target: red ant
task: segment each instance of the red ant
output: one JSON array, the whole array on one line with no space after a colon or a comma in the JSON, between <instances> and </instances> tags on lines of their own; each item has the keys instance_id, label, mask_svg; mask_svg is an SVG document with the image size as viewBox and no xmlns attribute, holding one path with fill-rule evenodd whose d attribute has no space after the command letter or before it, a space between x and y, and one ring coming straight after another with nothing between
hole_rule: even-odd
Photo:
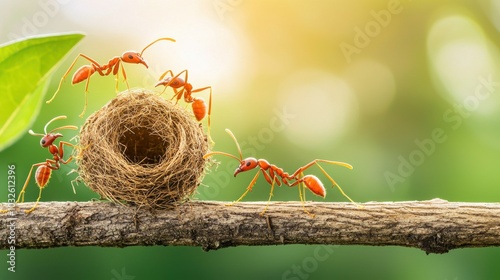
<instances>
[{"instance_id":1,"label":"red ant","mask_svg":"<svg viewBox=\"0 0 500 280\"><path fill-rule=\"evenodd\" d=\"M47 184L51 176L53 170L58 170L60 167L60 163L67 164L71 162L73 158L72 156L65 160L63 159L64 153L63 146L66 145L74 148L74 145L68 142L60 141L58 147L53 143L58 137L62 137L63 135L59 133L54 134L55 131L66 129L78 129L77 126L69 125L63 126L53 129L47 133L47 127L54 121L68 118L65 116L59 116L50 120L44 127L44 134L36 133L29 129L29 134L36 136L43 136L40 142L41 148L48 148L49 152L53 155L53 159L48 159L44 162L33 164L30 170L24 185L20 193L16 203L24 202L24 198L25 190L29 182L34 167L38 167L35 174L35 180L40 190L39 195L35 204L31 209L24 211L28 214L35 210L41 197L42 191Z\"/></svg>"},{"instance_id":2,"label":"red ant","mask_svg":"<svg viewBox=\"0 0 500 280\"><path fill-rule=\"evenodd\" d=\"M210 120L212 101L212 88L211 86L195 89L194 90L192 84L188 82L188 70L183 70L178 74L174 76L172 70L168 70L161 75L158 83L154 86L156 87L161 85L165 86L165 89L170 86L174 91L174 95L172 99L176 98L176 104L183 96L185 103L192 103L192 109L194 114L197 121L201 121L208 113L208 134L210 138ZM192 93L200 92L209 89L210 89L209 99L209 103L208 108L204 99L200 97L193 97ZM184 79L179 77L184 73ZM164 78L167 74L171 75L168 77Z\"/></svg>"},{"instance_id":3,"label":"red ant","mask_svg":"<svg viewBox=\"0 0 500 280\"><path fill-rule=\"evenodd\" d=\"M310 167L314 165L317 165L323 173L340 191L348 200L356 204L350 197L346 195L340 187L327 173L318 163L321 162L343 166L347 168L352 169L351 165L347 163L320 159L316 159L305 165L299 168L292 174L286 173L283 169L271 164L266 159L258 159L250 157L243 160L241 150L237 140L233 133L228 129L225 130L229 134L236 144L239 154L239 158L231 154L216 151L210 152L204 155L204 159L217 154L227 156L238 160L240 164L234 173L235 178L238 173L249 171L256 168L259 168L268 183L271 184L271 189L268 201L264 209L259 215L263 215L267 209L271 198L272 197L275 183L280 187L282 183L290 187L298 186L300 199L303 205L304 210L307 214L312 215L305 209L305 186L313 193L324 198L326 195L326 191L321 181L314 175L304 175L303 172ZM240 201L252 188L256 182L260 173L258 171L244 193L235 201L228 205L232 205ZM302 188L300 188L300 184L302 184Z\"/></svg>"},{"instance_id":4,"label":"red ant","mask_svg":"<svg viewBox=\"0 0 500 280\"><path fill-rule=\"evenodd\" d=\"M142 57L143 52L152 45L159 41L164 40L175 42L175 40L171 38L160 38L147 45L139 54L137 51L126 51L120 56L116 56L110 59L107 64L101 65L96 61L83 53L80 53L75 59L61 79L58 88L50 100L46 101L46 103L51 103L61 88L63 82L75 64L79 57L82 57L88 60L91 64L80 67L74 74L72 80L72 84L74 84L87 80L85 90L85 103L83 111L79 116L82 117L86 110L87 104L87 96L90 78L95 72L102 76L107 76L111 74L116 76L116 91L118 91L118 76L121 63L126 63L141 64L148 68L148 64ZM124 67L122 65L121 70L123 77L128 89L129 87Z\"/></svg>"}]
</instances>

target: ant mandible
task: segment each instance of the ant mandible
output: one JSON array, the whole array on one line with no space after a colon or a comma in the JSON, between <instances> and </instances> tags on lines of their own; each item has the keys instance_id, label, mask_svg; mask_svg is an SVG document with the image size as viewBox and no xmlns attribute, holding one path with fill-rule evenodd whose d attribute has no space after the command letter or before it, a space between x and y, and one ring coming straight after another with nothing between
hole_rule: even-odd
<instances>
[{"instance_id":1,"label":"ant mandible","mask_svg":"<svg viewBox=\"0 0 500 280\"><path fill-rule=\"evenodd\" d=\"M322 183L319 178L313 175L304 175L303 172L313 165L317 165L325 176L330 180L333 185L337 187L344 197L353 203L356 204L341 188L319 164L321 162L338 165L351 169L351 165L347 163L320 159L316 159L305 165L299 168L292 174L287 173L281 168L275 165L271 164L265 159L258 159L251 157L243 159L241 150L237 140L233 133L228 129L225 130L235 142L239 153L239 158L231 154L217 151L210 152L204 155L204 159L217 154L227 156L238 160L240 163L234 174L235 178L237 174L259 168L267 182L272 185L268 201L264 209L259 215L263 215L266 211L269 205L273 192L275 183L280 187L282 183L290 187L298 186L300 199L304 210L309 215L313 216L305 207L305 186L314 194L324 198L326 195L326 191ZM244 193L235 201L228 205L232 205L243 199L249 191L251 191L259 176L260 172L257 172Z\"/></svg>"},{"instance_id":2,"label":"ant mandible","mask_svg":"<svg viewBox=\"0 0 500 280\"><path fill-rule=\"evenodd\" d=\"M46 103L51 103L61 88L63 82L76 63L78 58L82 57L90 62L92 64L81 66L74 74L72 80L72 84L74 84L87 80L85 88L85 104L82 113L78 116L82 117L86 110L87 104L87 96L90 78L95 72L102 76L107 76L111 74L116 76L116 85L115 89L118 93L118 78L120 66L122 62L124 63L141 64L148 68L147 62L143 59L142 55L147 48L159 41L166 40L174 42L176 41L171 38L159 38L146 46L140 53L136 51L126 51L120 56L116 56L110 59L107 64L102 65L88 56L82 53L79 54L75 59L61 79L58 88L50 100L46 101ZM121 70L123 78L129 90L129 87L124 67L122 65Z\"/></svg>"},{"instance_id":3,"label":"ant mandible","mask_svg":"<svg viewBox=\"0 0 500 280\"><path fill-rule=\"evenodd\" d=\"M70 156L67 160L63 160L64 153L63 146L66 145L74 148L74 145L68 142L60 141L58 147L53 142L58 138L64 136L59 133L53 133L59 130L68 129L77 130L78 126L68 125L55 128L48 132L47 131L47 127L54 121L68 118L65 116L59 116L50 120L44 127L44 134L40 133L36 133L29 129L29 134L36 136L43 136L40 142L41 148L48 148L48 151L53 155L53 159L48 159L44 162L33 164L30 170L24 185L20 193L16 203L24 202L24 198L25 190L29 182L34 167L38 167L35 174L35 180L40 190L39 195L35 204L31 209L24 211L28 214L32 212L37 206L41 197L42 191L47 184L51 176L53 170L58 170L61 163L66 164L70 163L74 157Z\"/></svg>"},{"instance_id":4,"label":"ant mandible","mask_svg":"<svg viewBox=\"0 0 500 280\"><path fill-rule=\"evenodd\" d=\"M212 88L211 86L195 89L194 90L192 84L188 82L188 70L183 70L178 74L174 76L172 70L168 70L161 75L158 83L154 86L156 87L161 85L165 86L165 89L170 86L173 90L175 94L172 99L176 98L176 104L183 96L185 103L192 103L192 109L194 114L197 121L201 121L208 113L208 133L210 140L210 121L212 102ZM193 97L191 93L195 93L203 91L208 89L210 90L209 97L209 103L208 108L204 99L200 97ZM184 73L184 79L179 77ZM171 75L165 78L166 74L170 74Z\"/></svg>"}]
</instances>

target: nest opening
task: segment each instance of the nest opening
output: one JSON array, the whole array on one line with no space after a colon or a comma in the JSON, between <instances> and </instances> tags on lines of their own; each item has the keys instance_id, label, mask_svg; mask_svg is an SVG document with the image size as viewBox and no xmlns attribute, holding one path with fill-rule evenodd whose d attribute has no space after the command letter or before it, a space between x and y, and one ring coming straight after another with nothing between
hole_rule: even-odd
<instances>
[{"instance_id":1,"label":"nest opening","mask_svg":"<svg viewBox=\"0 0 500 280\"><path fill-rule=\"evenodd\" d=\"M129 162L133 164L139 164L145 166L159 164L164 158L165 151L168 150L168 143L164 142L158 135L154 135L152 130L147 128L147 126L129 128L120 135L118 142L120 151ZM124 130L124 128L119 128L119 130Z\"/></svg>"},{"instance_id":2,"label":"nest opening","mask_svg":"<svg viewBox=\"0 0 500 280\"><path fill-rule=\"evenodd\" d=\"M169 208L187 199L201 182L205 168L203 156L208 150L208 142L202 128L186 110L160 97L157 93L144 90L128 90L121 93L114 99L87 119L80 132L80 148L76 157L79 175L86 185L104 198L117 202L127 202L132 204L157 208Z\"/></svg>"}]
</instances>

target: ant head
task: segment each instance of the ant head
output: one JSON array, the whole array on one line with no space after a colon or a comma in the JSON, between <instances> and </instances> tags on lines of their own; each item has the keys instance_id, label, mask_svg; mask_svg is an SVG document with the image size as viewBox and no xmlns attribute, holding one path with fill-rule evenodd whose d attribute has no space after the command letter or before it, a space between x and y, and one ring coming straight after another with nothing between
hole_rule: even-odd
<instances>
[{"instance_id":1,"label":"ant head","mask_svg":"<svg viewBox=\"0 0 500 280\"><path fill-rule=\"evenodd\" d=\"M235 178L238 173L248 171L253 169L257 167L258 165L258 160L255 158L250 158L252 157L242 160L238 168L235 170L234 174Z\"/></svg>"},{"instance_id":2,"label":"ant head","mask_svg":"<svg viewBox=\"0 0 500 280\"><path fill-rule=\"evenodd\" d=\"M142 64L147 68L148 68L148 65L146 61L142 58L141 54L134 51L128 51L124 53L123 53L121 57L121 59L122 61L127 63Z\"/></svg>"},{"instance_id":3,"label":"ant head","mask_svg":"<svg viewBox=\"0 0 500 280\"><path fill-rule=\"evenodd\" d=\"M55 134L48 134L43 136L40 142L41 147L45 148L51 146L55 140L59 137L62 137L63 135L59 133Z\"/></svg>"},{"instance_id":4,"label":"ant head","mask_svg":"<svg viewBox=\"0 0 500 280\"><path fill-rule=\"evenodd\" d=\"M128 51L122 54L121 59L122 61L127 63L142 64L147 68L148 68L148 64L147 63L142 57L142 55L147 48L159 41L165 40L175 42L175 40L171 38L160 38L148 44L140 53L139 53L135 51Z\"/></svg>"},{"instance_id":5,"label":"ant head","mask_svg":"<svg viewBox=\"0 0 500 280\"><path fill-rule=\"evenodd\" d=\"M217 154L222 155L236 159L240 164L236 170L235 169L234 176L235 176L239 173L251 170L259 166L259 161L256 159L251 157L244 159L243 160L241 149L236 138L232 132L228 129L226 129L226 131L234 141L237 147L239 153L239 157L233 155L228 153L215 151L207 153L202 157L205 159L213 155Z\"/></svg>"},{"instance_id":6,"label":"ant head","mask_svg":"<svg viewBox=\"0 0 500 280\"><path fill-rule=\"evenodd\" d=\"M32 131L34 130L29 130L29 134L36 136L42 136L42 138L40 142L41 147L45 148L51 146L55 140L59 137L62 137L63 135L59 133L54 134L55 131L63 129L71 129L76 130L77 128L76 126L70 125L62 126L51 130L51 131L47 132L47 128L53 121L62 119L66 119L66 116L59 116L52 119L45 125L44 129L44 133L36 133Z\"/></svg>"},{"instance_id":7,"label":"ant head","mask_svg":"<svg viewBox=\"0 0 500 280\"><path fill-rule=\"evenodd\" d=\"M155 86L156 87L161 85L165 86L169 86L173 88L179 88L183 86L188 86L184 81L183 79L178 77L174 79L173 77L167 77L162 80L158 82ZM192 89L192 86L191 87Z\"/></svg>"}]
</instances>

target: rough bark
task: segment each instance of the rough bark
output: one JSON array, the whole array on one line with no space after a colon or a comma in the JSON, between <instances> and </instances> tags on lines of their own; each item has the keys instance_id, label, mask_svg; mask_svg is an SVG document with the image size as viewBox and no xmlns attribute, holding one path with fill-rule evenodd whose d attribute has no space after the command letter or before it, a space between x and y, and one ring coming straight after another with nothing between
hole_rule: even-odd
<instances>
[{"instance_id":1,"label":"rough bark","mask_svg":"<svg viewBox=\"0 0 500 280\"><path fill-rule=\"evenodd\" d=\"M383 246L390 245L420 248L428 253L445 253L454 248L500 246L500 203L451 203L438 199L427 201L391 202L377 202L363 203L360 207L350 203L307 203L306 207L315 217L306 214L301 203L279 202L271 203L263 216L259 215L265 206L264 202L244 202L230 207L221 202L207 201L191 201L171 210L152 211L148 209L119 205L107 202L54 202L40 203L35 211L28 215L21 211L32 207L32 203L17 204L17 210L0 215L0 249L9 249L14 238L16 248L45 248L65 246L96 246L113 247L167 245L200 246L205 250L218 249L231 246L251 245L311 244L366 245ZM0 209L6 209L8 205L3 203Z\"/></svg>"}]
</instances>

